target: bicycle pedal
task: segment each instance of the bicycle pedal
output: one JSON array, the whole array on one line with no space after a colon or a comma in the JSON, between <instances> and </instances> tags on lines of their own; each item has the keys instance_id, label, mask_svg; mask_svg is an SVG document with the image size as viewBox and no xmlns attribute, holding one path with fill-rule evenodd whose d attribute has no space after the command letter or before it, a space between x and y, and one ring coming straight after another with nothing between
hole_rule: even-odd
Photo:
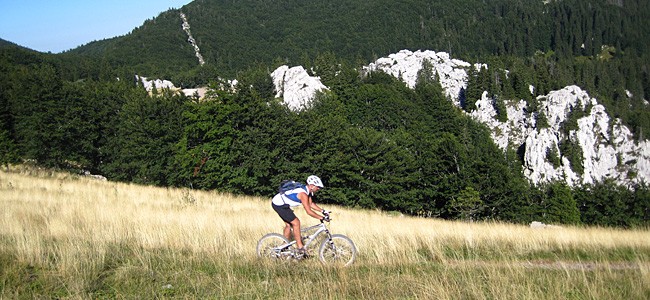
<instances>
[{"instance_id":1,"label":"bicycle pedal","mask_svg":"<svg viewBox=\"0 0 650 300\"><path fill-rule=\"evenodd\" d=\"M308 257L308 255L307 251L303 249L303 250L294 249L293 252L294 259L295 258L299 260L304 259Z\"/></svg>"}]
</instances>

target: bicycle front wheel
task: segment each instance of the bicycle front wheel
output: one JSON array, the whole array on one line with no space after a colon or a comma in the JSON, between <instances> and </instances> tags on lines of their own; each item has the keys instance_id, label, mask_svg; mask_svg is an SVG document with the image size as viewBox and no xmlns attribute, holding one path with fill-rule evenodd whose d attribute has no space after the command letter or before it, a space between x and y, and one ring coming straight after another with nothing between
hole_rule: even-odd
<instances>
[{"instance_id":1,"label":"bicycle front wheel","mask_svg":"<svg viewBox=\"0 0 650 300\"><path fill-rule=\"evenodd\" d=\"M319 257L321 261L326 264L345 266L347 266L353 263L356 257L357 251L355 246L351 239L346 236L339 234L334 234L331 238L324 241L322 243L319 250Z\"/></svg>"},{"instance_id":2,"label":"bicycle front wheel","mask_svg":"<svg viewBox=\"0 0 650 300\"><path fill-rule=\"evenodd\" d=\"M280 246L289 244L289 241L282 235L275 233L269 233L262 237L258 242L256 250L258 257L265 258L282 258L282 249L279 249Z\"/></svg>"}]
</instances>

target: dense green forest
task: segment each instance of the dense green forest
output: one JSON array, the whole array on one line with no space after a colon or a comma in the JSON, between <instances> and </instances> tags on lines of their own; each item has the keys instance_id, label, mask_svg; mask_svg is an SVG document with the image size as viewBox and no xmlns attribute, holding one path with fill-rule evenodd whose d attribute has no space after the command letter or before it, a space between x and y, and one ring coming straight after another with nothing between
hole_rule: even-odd
<instances>
[{"instance_id":1,"label":"dense green forest","mask_svg":"<svg viewBox=\"0 0 650 300\"><path fill-rule=\"evenodd\" d=\"M499 99L526 99L533 108L536 100L527 87L533 84L537 96L573 83L579 85L606 106L611 115L622 119L640 140L650 129L650 113L643 101L650 96L648 20L650 5L642 1L625 1L623 8L610 1L553 1L545 5L540 1L207 1L197 0L183 8L207 63L200 68L180 26L177 10L169 10L123 37L95 42L62 54L41 54L6 42L0 43L0 163L28 162L48 167L90 171L113 180L268 196L272 196L280 180L319 173L327 186L316 201L357 207L399 211L415 215L453 219L559 223L630 227L649 225L650 191L643 185L631 190L606 182L572 189L559 182L533 187L521 174L521 161L514 148L504 153L492 142L488 130L462 112L472 110L471 101L462 101L462 110L452 105L437 82L423 75L413 91L394 78L378 71L362 77L357 69L376 58L403 49L428 49L450 52L453 57L488 64L490 68L471 73L464 99L477 99L484 89ZM313 107L300 113L291 112L277 100L269 73L280 64L301 64L320 77L331 90L319 96ZM136 74L170 79L184 87L207 84L216 89L204 102L165 90L150 96L134 79ZM216 88L225 84L218 78L237 78L240 83L233 91Z\"/></svg>"},{"instance_id":2,"label":"dense green forest","mask_svg":"<svg viewBox=\"0 0 650 300\"><path fill-rule=\"evenodd\" d=\"M559 58L588 57L600 54L604 45L611 46L616 52L639 57L647 53L650 34L646 29L650 24L650 4L641 0L629 0L621 7L611 4L618 1L593 0L589 1L577 0L548 1L528 0L455 0L441 1L419 0L333 0L324 2L311 0L245 0L237 1L215 0L196 0L180 9L186 16L206 63L228 76L260 62L268 62L278 59L294 64L303 64L320 53L331 52L351 63L365 62L404 49L431 49L448 52L451 56L469 61L496 55L531 57L538 51L554 51ZM70 53L96 57L106 57L117 63L124 63L151 76L170 78L198 64L181 26L179 10L170 10L136 28L127 36L96 42L71 50Z\"/></svg>"}]
</instances>

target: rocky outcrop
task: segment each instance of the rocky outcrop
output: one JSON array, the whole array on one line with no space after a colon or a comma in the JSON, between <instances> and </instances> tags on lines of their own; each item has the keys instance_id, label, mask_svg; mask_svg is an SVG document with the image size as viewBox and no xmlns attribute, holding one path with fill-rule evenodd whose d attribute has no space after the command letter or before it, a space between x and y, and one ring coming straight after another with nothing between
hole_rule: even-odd
<instances>
[{"instance_id":1,"label":"rocky outcrop","mask_svg":"<svg viewBox=\"0 0 650 300\"><path fill-rule=\"evenodd\" d=\"M430 51L415 51L403 50L395 54L392 54L387 57L381 58L365 67L366 72L380 70L404 81L410 88L414 88L418 78L418 74L425 62L430 63L434 69L436 75L446 94L456 105L460 105L458 98L461 88L465 88L467 83L467 74L466 70L472 64L456 59L451 59L447 53Z\"/></svg>"},{"instance_id":2,"label":"rocky outcrop","mask_svg":"<svg viewBox=\"0 0 650 300\"><path fill-rule=\"evenodd\" d=\"M319 77L310 76L302 66L290 67L285 65L278 68L271 73L276 92L276 97L282 98L284 103L293 111L298 111L309 107L317 92L328 90L326 86L322 84Z\"/></svg>"},{"instance_id":3,"label":"rocky outcrop","mask_svg":"<svg viewBox=\"0 0 650 300\"><path fill-rule=\"evenodd\" d=\"M650 157L648 149L648 141L635 142L629 129L621 123L620 119L611 119L604 106L577 86L570 86L551 92L547 95L538 97L540 108L538 114L545 114L549 127L538 128L534 115L526 111L526 103L522 101L512 101L508 107L508 120L500 123L496 118L496 113L486 92L476 103L477 109L470 113L475 119L487 125L492 131L493 139L502 149L524 147L524 174L533 184L554 181L564 181L570 185L592 184L610 179L621 185L630 186L639 183L650 183ZM559 147L562 141L577 144L581 152L582 173L578 173L566 155ZM567 125L569 115L579 112L585 115L577 119L577 129L566 131L562 128ZM555 166L548 159L548 152L557 154L561 164Z\"/></svg>"},{"instance_id":4,"label":"rocky outcrop","mask_svg":"<svg viewBox=\"0 0 650 300\"><path fill-rule=\"evenodd\" d=\"M181 89L175 86L171 81L167 80L155 79L151 79L151 80L146 77L135 75L136 81L143 85L144 88L148 91L150 95L155 91L159 92L165 89L167 89L175 93L181 93L188 97L194 97L199 99L203 99L205 97L209 90L207 87L202 87L185 89ZM236 85L236 81L232 81L228 83Z\"/></svg>"},{"instance_id":5,"label":"rocky outcrop","mask_svg":"<svg viewBox=\"0 0 650 300\"><path fill-rule=\"evenodd\" d=\"M146 77L135 75L135 79L150 93L156 90L169 89L174 91L178 90L171 81L158 79L152 79L150 80Z\"/></svg>"}]
</instances>

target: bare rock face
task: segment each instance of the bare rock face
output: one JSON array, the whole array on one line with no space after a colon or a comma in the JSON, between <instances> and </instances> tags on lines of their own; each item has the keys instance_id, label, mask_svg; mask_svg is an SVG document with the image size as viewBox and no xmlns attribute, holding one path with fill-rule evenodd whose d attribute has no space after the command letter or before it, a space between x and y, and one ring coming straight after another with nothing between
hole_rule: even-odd
<instances>
[{"instance_id":1,"label":"bare rock face","mask_svg":"<svg viewBox=\"0 0 650 300\"><path fill-rule=\"evenodd\" d=\"M177 89L171 81L158 79L151 79L151 80L146 77L135 75L135 79L142 84L145 89L149 92L156 90L168 89L175 90Z\"/></svg>"},{"instance_id":2,"label":"bare rock face","mask_svg":"<svg viewBox=\"0 0 650 300\"><path fill-rule=\"evenodd\" d=\"M446 94L456 105L461 105L458 98L461 88L466 88L467 82L467 74L466 69L472 65L460 60L450 58L446 52L422 51L412 52L408 50L403 50L399 52L380 59L364 68L367 71L371 71L380 70L404 81L410 88L414 88L418 78L418 74L425 62L431 63L436 75Z\"/></svg>"},{"instance_id":3,"label":"bare rock face","mask_svg":"<svg viewBox=\"0 0 650 300\"><path fill-rule=\"evenodd\" d=\"M317 92L328 90L328 88L321 83L320 78L311 76L307 72L302 66L291 67L291 68L285 65L278 68L271 73L276 91L276 97L282 98L284 103L293 111L299 111L309 107Z\"/></svg>"},{"instance_id":4,"label":"bare rock face","mask_svg":"<svg viewBox=\"0 0 650 300\"><path fill-rule=\"evenodd\" d=\"M603 106L577 86L569 86L557 91L553 91L547 95L538 97L540 104L540 114L545 114L548 122L548 128L537 128L532 121L522 122L522 109L509 109L507 129L501 130L493 130L495 140L504 140L503 133L515 132L526 133L525 143L524 174L534 183L564 180L569 185L593 184L610 178L620 185L631 186L637 183L648 182L650 172L647 140L636 144L629 129L618 119L612 120ZM559 147L560 141L569 141L577 144L582 152L583 173L579 174L575 172L570 163ZM577 129L570 130L567 135L561 127L567 124L569 115L580 111L584 116L577 119ZM557 154L561 162L560 166L549 163L548 152ZM492 122L487 125L494 129L505 124ZM511 138L511 145L521 145L519 138ZM476 113L478 119L487 117L480 113Z\"/></svg>"}]
</instances>

